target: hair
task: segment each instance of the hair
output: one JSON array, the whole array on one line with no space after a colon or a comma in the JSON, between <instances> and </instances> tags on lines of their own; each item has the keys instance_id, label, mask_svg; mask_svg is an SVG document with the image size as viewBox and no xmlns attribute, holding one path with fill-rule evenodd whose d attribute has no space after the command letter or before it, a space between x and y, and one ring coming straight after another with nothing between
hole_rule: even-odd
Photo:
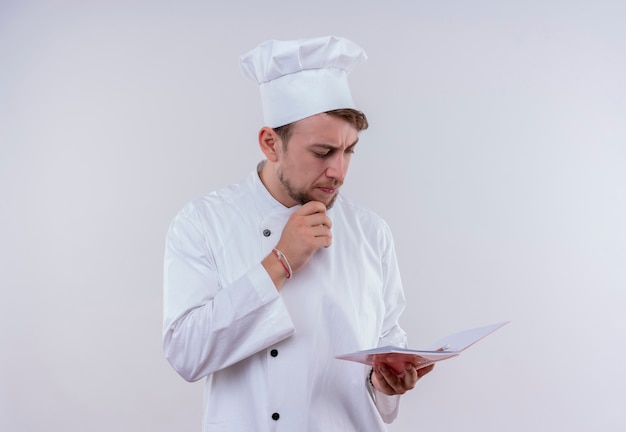
<instances>
[{"instance_id":1,"label":"hair","mask_svg":"<svg viewBox=\"0 0 626 432\"><path fill-rule=\"evenodd\" d=\"M367 118L364 113L358 110L349 108L343 108L341 109L331 110L324 113L343 119L355 127L358 133L369 128L369 124ZM283 146L286 146L291 136L293 126L296 122L277 127L273 129L283 142Z\"/></svg>"}]
</instances>

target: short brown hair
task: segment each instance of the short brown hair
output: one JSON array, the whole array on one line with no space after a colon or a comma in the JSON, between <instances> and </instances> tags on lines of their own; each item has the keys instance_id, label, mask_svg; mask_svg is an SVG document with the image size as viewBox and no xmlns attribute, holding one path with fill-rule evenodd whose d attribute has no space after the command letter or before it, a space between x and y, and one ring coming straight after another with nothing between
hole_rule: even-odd
<instances>
[{"instance_id":1,"label":"short brown hair","mask_svg":"<svg viewBox=\"0 0 626 432\"><path fill-rule=\"evenodd\" d=\"M325 112L332 116L338 117L343 119L355 127L358 133L367 129L369 125L365 114L359 110L347 108L338 109ZM296 122L277 127L273 129L281 139L284 145L286 145L290 138L293 126Z\"/></svg>"}]
</instances>

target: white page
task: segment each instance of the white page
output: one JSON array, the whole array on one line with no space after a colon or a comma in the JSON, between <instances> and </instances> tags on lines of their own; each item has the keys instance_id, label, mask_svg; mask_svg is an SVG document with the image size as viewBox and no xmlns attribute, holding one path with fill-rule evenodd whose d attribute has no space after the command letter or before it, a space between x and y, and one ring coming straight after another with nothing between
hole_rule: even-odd
<instances>
[{"instance_id":1,"label":"white page","mask_svg":"<svg viewBox=\"0 0 626 432\"><path fill-rule=\"evenodd\" d=\"M508 321L481 327L467 330L456 333L439 340L430 345L426 350L436 350L445 349L445 351L454 351L461 352L508 323Z\"/></svg>"}]
</instances>

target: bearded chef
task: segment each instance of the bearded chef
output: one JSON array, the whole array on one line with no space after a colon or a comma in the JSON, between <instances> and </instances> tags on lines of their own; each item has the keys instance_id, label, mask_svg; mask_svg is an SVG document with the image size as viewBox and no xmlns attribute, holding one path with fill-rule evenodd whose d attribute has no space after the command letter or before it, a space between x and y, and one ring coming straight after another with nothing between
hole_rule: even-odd
<instances>
[{"instance_id":1,"label":"bearded chef","mask_svg":"<svg viewBox=\"0 0 626 432\"><path fill-rule=\"evenodd\" d=\"M392 236L386 221L340 194L361 132L369 126L366 116L355 107L347 81L348 73L367 59L364 50L353 42L336 36L286 41L269 40L241 57L241 71L260 86L265 125L258 132L258 143L265 158L244 180L192 201L175 216L167 233L164 275L164 354L175 370L187 381L205 380L203 430L236 432L281 431L386 431L385 424L396 419L400 395L413 388L420 377L432 370L432 366L418 370L409 362L399 368L383 363L371 367L335 359L338 354L387 345L406 346L406 334L398 324L405 302Z\"/></svg>"}]
</instances>

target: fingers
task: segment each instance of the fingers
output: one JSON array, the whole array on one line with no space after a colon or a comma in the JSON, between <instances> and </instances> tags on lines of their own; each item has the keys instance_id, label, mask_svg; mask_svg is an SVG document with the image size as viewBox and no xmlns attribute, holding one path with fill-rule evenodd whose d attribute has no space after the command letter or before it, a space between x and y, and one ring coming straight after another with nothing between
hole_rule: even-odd
<instances>
[{"instance_id":1,"label":"fingers","mask_svg":"<svg viewBox=\"0 0 626 432\"><path fill-rule=\"evenodd\" d=\"M321 247L329 247L332 241L332 233L331 231L332 223L329 217L324 213L316 213L308 215L299 215L295 213L290 219L286 228L294 241L300 244L311 253Z\"/></svg>"},{"instance_id":2,"label":"fingers","mask_svg":"<svg viewBox=\"0 0 626 432\"><path fill-rule=\"evenodd\" d=\"M299 212L306 215L306 214L321 213L325 213L327 209L325 204L321 202L317 201L310 201L302 205L302 207L296 212Z\"/></svg>"},{"instance_id":3,"label":"fingers","mask_svg":"<svg viewBox=\"0 0 626 432\"><path fill-rule=\"evenodd\" d=\"M414 388L419 378L432 370L430 366L422 369L429 369L421 375L420 375L413 365L406 362L404 370L397 374L392 368L385 364L378 365L374 367L373 382L376 388L383 393L390 395L404 394L406 392Z\"/></svg>"},{"instance_id":4,"label":"fingers","mask_svg":"<svg viewBox=\"0 0 626 432\"><path fill-rule=\"evenodd\" d=\"M328 228L328 229L332 228L332 223L331 219L327 216L326 211L326 207L323 203L315 201L310 201L305 204L293 214L295 217L302 216L311 227L315 226L322 225Z\"/></svg>"},{"instance_id":5,"label":"fingers","mask_svg":"<svg viewBox=\"0 0 626 432\"><path fill-rule=\"evenodd\" d=\"M311 235L316 241L315 245L316 249L320 247L329 247L332 242L332 235L331 230L332 226L332 222L326 213L326 207L322 202L312 201L305 204L299 211L303 218L302 222L308 227L308 231L303 233L303 235Z\"/></svg>"},{"instance_id":6,"label":"fingers","mask_svg":"<svg viewBox=\"0 0 626 432\"><path fill-rule=\"evenodd\" d=\"M433 370L435 365L433 364L430 365L417 370L418 378L418 379L422 377L427 374Z\"/></svg>"}]
</instances>

